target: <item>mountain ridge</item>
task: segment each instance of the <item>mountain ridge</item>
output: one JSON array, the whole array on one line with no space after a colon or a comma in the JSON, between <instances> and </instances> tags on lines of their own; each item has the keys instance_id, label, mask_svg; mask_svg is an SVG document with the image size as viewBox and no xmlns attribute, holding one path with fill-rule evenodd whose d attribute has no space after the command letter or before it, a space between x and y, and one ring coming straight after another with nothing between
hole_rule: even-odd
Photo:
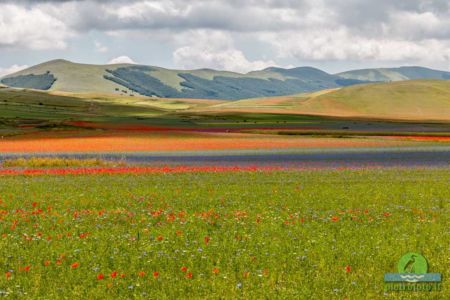
<instances>
[{"instance_id":1,"label":"mountain ridge","mask_svg":"<svg viewBox=\"0 0 450 300\"><path fill-rule=\"evenodd\" d=\"M450 78L450 72L441 71L418 67L409 67L370 69L364 69L332 74L310 66L290 68L270 67L264 69L242 73L220 70L208 69L182 70L170 69L154 66L131 64L98 65L77 63L62 59L56 59L39 64L1 78L0 83L12 87L78 93L88 92L113 93L150 96L168 98L191 98L237 100L246 98L280 96L310 92L364 83L416 79L445 79Z\"/></svg>"},{"instance_id":2,"label":"mountain ridge","mask_svg":"<svg viewBox=\"0 0 450 300\"><path fill-rule=\"evenodd\" d=\"M433 69L424 67L416 66L400 66L402 67L390 68L373 68L353 70L339 73L335 74L342 77L348 79L352 79L372 81L380 81L384 82L389 81L415 80L422 79L438 79L445 80L450 79L450 72L438 70Z\"/></svg>"}]
</instances>

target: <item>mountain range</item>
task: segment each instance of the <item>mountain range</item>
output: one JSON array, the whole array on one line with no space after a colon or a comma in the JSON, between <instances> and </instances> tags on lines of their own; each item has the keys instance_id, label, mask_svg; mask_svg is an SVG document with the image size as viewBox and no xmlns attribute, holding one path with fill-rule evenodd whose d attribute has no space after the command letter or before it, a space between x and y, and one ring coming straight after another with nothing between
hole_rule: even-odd
<instances>
[{"instance_id":1,"label":"mountain range","mask_svg":"<svg viewBox=\"0 0 450 300\"><path fill-rule=\"evenodd\" d=\"M94 65L74 63L66 60L52 60L6 76L0 80L1 84L12 87L75 93L109 93L150 96L165 98L219 99L228 100L234 100L251 98L289 95L336 88L365 83L399 81L415 79L450 79L450 72L441 71L420 67L405 67L356 70L335 74L331 74L312 67L301 67L288 69L272 67L263 70L250 72L245 74L208 69L186 70L174 70L151 66L127 64L105 65Z\"/></svg>"}]
</instances>

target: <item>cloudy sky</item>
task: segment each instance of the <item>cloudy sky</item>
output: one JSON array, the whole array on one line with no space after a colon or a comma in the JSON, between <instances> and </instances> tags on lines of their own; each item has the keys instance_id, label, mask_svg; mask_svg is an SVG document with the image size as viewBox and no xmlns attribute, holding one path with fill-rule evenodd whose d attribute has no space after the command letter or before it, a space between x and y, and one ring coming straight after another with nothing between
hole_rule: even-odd
<instances>
[{"instance_id":1,"label":"cloudy sky","mask_svg":"<svg viewBox=\"0 0 450 300\"><path fill-rule=\"evenodd\" d=\"M330 72L337 72L355 68L409 65L420 65L450 71L450 0L227 0L70 0L54 1L0 0L0 75L51 59L60 58L86 63L134 62L171 68L215 68L243 72L273 66L291 67L296 66L314 66Z\"/></svg>"}]
</instances>

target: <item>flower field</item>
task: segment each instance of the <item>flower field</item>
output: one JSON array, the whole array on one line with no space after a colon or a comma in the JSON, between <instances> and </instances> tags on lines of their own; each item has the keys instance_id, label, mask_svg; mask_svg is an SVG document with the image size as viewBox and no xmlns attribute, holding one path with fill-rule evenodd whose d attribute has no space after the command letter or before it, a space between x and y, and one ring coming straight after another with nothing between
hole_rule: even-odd
<instances>
[{"instance_id":1,"label":"flower field","mask_svg":"<svg viewBox=\"0 0 450 300\"><path fill-rule=\"evenodd\" d=\"M0 295L15 299L20 297L49 299L58 298L81 299L195 299L200 298L285 299L449 299L448 270L450 175L448 169L413 169L308 170L230 169L208 170L187 169L182 172L158 172L113 174L107 173L70 175L66 174L0 174L1 273L0 280ZM405 253L411 251L422 253L427 258L431 272L442 272L444 288L439 292L384 292L383 273L395 272L398 259Z\"/></svg>"},{"instance_id":2,"label":"flower field","mask_svg":"<svg viewBox=\"0 0 450 300\"><path fill-rule=\"evenodd\" d=\"M436 141L412 141L405 139L396 139L380 137L349 138L294 136L282 136L270 134L233 133L213 132L150 132L124 131L102 132L78 132L69 131L65 132L39 132L27 135L5 138L0 140L0 153L6 152L23 153L43 152L47 153L62 152L99 152L172 151L195 151L241 149L274 149L309 148L380 147L412 146Z\"/></svg>"}]
</instances>

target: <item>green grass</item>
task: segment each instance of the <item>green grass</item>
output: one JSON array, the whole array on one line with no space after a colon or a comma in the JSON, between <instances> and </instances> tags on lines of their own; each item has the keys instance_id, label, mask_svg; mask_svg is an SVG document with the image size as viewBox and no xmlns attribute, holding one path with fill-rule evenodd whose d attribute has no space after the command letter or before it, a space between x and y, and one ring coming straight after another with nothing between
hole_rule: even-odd
<instances>
[{"instance_id":1,"label":"green grass","mask_svg":"<svg viewBox=\"0 0 450 300\"><path fill-rule=\"evenodd\" d=\"M4 274L0 278L0 291L12 297L92 299L116 298L165 299L201 298L284 299L448 299L450 295L447 283L448 269L450 173L446 169L424 170L382 169L378 170L314 171L292 171L268 173L203 173L149 175L85 176L1 177L0 186L2 233L0 241L0 265L3 272L11 272L8 280ZM383 274L396 271L396 265L400 257L409 250L421 253L428 259L430 272L442 272L444 280L443 290L439 292L384 292ZM115 270L119 274L115 279L109 276ZM154 278L153 272L159 272L158 278ZM193 278L185 278L190 271ZM106 277L98 281L98 274ZM346 273L346 265L352 268Z\"/></svg>"},{"instance_id":2,"label":"green grass","mask_svg":"<svg viewBox=\"0 0 450 300\"><path fill-rule=\"evenodd\" d=\"M279 113L308 115L344 117L352 119L405 120L450 122L450 80L412 80L396 82L357 85L331 90L324 90L319 92L302 94L290 96L263 98L248 99L220 104L205 108L205 110L220 112L238 112L257 113L275 111Z\"/></svg>"},{"instance_id":3,"label":"green grass","mask_svg":"<svg viewBox=\"0 0 450 300\"><path fill-rule=\"evenodd\" d=\"M62 158L52 157L31 157L29 158L21 158L7 159L1 162L0 163L0 167L9 168L49 168L72 167L108 167L125 166L125 163L120 161L117 162L109 161L97 158L85 159Z\"/></svg>"},{"instance_id":4,"label":"green grass","mask_svg":"<svg viewBox=\"0 0 450 300\"><path fill-rule=\"evenodd\" d=\"M236 101L234 106L211 100L173 99L161 99L136 96L132 97L109 94L87 93L52 93L6 88L0 88L0 135L5 136L22 132L30 128L42 130L55 129L68 129L67 121L88 121L104 123L167 126L187 128L208 128L212 127L225 128L292 128L325 131L333 135L333 131L345 129L350 131L379 132L389 133L401 131L447 132L450 122L446 121L434 121L424 124L426 117L432 119L432 112L421 120L411 121L388 120L380 121L381 117L387 118L389 114L373 114L379 108L375 108L365 117L334 117L313 115L319 111L331 115L336 112L333 107L342 102L350 107L347 112L354 110L360 98L368 93L375 86L357 86L330 92L326 94L316 93L298 96L284 97L285 101L275 105L275 111L265 109L272 103L271 98ZM443 105L449 101L445 96L446 91L443 87L440 91L444 95L437 101ZM428 85L416 87L423 92L416 93L424 96ZM439 114L447 115L448 107L441 107ZM379 104L367 105L368 109L375 106L389 107L385 102L386 106ZM428 104L424 105L436 112L440 106L432 107ZM375 104L383 101L366 97ZM257 110L261 100L263 110ZM229 111L230 108L239 108L239 111ZM411 98L413 102L421 102L416 98ZM378 85L377 89L384 89L383 85ZM413 113L418 110L411 109Z\"/></svg>"},{"instance_id":5,"label":"green grass","mask_svg":"<svg viewBox=\"0 0 450 300\"><path fill-rule=\"evenodd\" d=\"M24 90L5 88L0 88L0 128L5 127L14 130L21 126L32 125L43 128L61 128L65 127L63 123L69 121L78 120L100 122L150 123L159 124L159 119L165 120L165 124L180 124L181 120L173 116L173 112L199 106L205 105L205 103L186 100L170 99L154 99L143 97L125 97L109 94L52 94L30 90Z\"/></svg>"},{"instance_id":6,"label":"green grass","mask_svg":"<svg viewBox=\"0 0 450 300\"><path fill-rule=\"evenodd\" d=\"M126 64L116 65L101 65L79 64L74 63L64 60L53 60L32 67L14 74L14 76L18 75L39 74L44 74L48 71L58 79L56 81L49 90L55 91L76 92L88 92L97 91L113 93L117 87L121 90L129 90L124 87L118 85L110 81L104 80L103 76L106 74L106 69L114 69L118 67L126 66Z\"/></svg>"},{"instance_id":7,"label":"green grass","mask_svg":"<svg viewBox=\"0 0 450 300\"><path fill-rule=\"evenodd\" d=\"M450 120L450 80L415 80L387 83L359 85L344 88L309 99L301 104L300 110L305 113L328 115L355 117L370 117L383 119L426 120L446 121Z\"/></svg>"}]
</instances>

